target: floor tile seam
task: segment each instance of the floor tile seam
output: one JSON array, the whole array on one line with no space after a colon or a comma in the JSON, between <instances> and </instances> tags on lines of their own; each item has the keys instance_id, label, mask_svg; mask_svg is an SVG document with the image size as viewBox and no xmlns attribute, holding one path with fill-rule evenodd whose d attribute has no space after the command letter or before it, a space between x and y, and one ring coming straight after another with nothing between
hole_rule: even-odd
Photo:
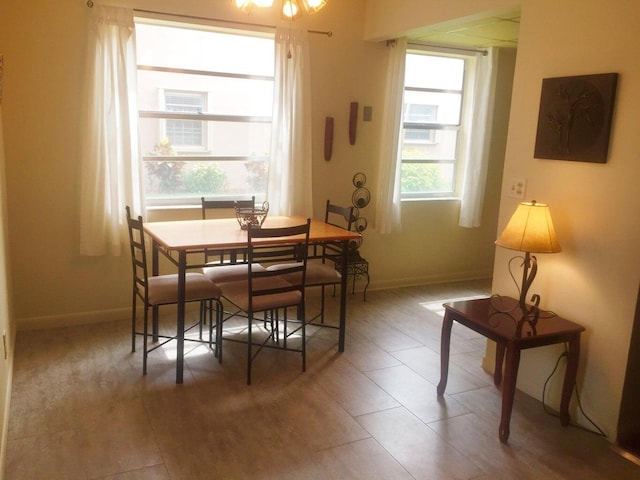
<instances>
[{"instance_id":1,"label":"floor tile seam","mask_svg":"<svg viewBox=\"0 0 640 480\"><path fill-rule=\"evenodd\" d=\"M143 467L131 469L132 470L126 470L105 476L92 477L88 475L86 471L85 472L86 480L104 480L112 478L116 476L120 476L124 474L128 474L136 472L142 472L147 469L159 466L164 466L166 472L166 465L163 463L157 463L159 464L148 465ZM172 477L168 477L169 479Z\"/></svg>"},{"instance_id":2,"label":"floor tile seam","mask_svg":"<svg viewBox=\"0 0 640 480\"><path fill-rule=\"evenodd\" d=\"M429 422L423 422L426 426L431 431L444 443L476 467L481 473L478 475L467 480L473 480L473 478L483 478L487 475L491 475L491 472L486 470L460 449L450 442L437 431L433 426L433 425L446 422L450 420L472 415L478 417L476 413L471 410L467 412L445 418L439 419Z\"/></svg>"},{"instance_id":3,"label":"floor tile seam","mask_svg":"<svg viewBox=\"0 0 640 480\"><path fill-rule=\"evenodd\" d=\"M408 408L401 404L397 406L383 409L373 412L367 414L363 414L353 417L361 427L368 433L371 440L375 441L377 445L385 451L396 463L400 467L408 474L410 478L416 479L400 460L380 442L376 436L367 429L362 423L357 421L358 418L366 416L396 409L401 408L421 422L421 420L412 412ZM353 443L352 441L347 443Z\"/></svg>"},{"instance_id":4,"label":"floor tile seam","mask_svg":"<svg viewBox=\"0 0 640 480\"><path fill-rule=\"evenodd\" d=\"M143 402L143 408L150 428L153 435L153 441L155 446L162 461L161 463L146 466L136 470L141 470L148 467L158 465L163 465L166 471L168 472L166 461L165 453L163 449L159 440L159 436L161 436L161 433L157 431L155 423L152 420L152 412L150 412L149 405L147 402Z\"/></svg>"}]
</instances>

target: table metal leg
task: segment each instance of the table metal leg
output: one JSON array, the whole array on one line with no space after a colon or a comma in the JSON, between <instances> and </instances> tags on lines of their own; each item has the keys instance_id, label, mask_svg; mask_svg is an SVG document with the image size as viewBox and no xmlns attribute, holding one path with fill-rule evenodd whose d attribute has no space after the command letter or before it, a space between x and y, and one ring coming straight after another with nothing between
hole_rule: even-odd
<instances>
[{"instance_id":1,"label":"table metal leg","mask_svg":"<svg viewBox=\"0 0 640 480\"><path fill-rule=\"evenodd\" d=\"M569 406L572 394L576 381L580 351L580 335L578 332L568 343L567 365L565 373L560 408L560 414L561 424L565 426L569 425L570 421Z\"/></svg>"},{"instance_id":2,"label":"table metal leg","mask_svg":"<svg viewBox=\"0 0 640 480\"><path fill-rule=\"evenodd\" d=\"M516 384L520 358L520 349L512 345L507 345L506 350L506 361L502 397L502 406L501 419L499 429L499 437L501 442L506 443L510 433L510 421L516 388Z\"/></svg>"},{"instance_id":3,"label":"table metal leg","mask_svg":"<svg viewBox=\"0 0 640 480\"><path fill-rule=\"evenodd\" d=\"M441 376L440 381L437 387L437 393L440 397L443 395L447 385L449 363L450 347L450 340L453 322L453 319L447 310L446 312L443 321L441 337Z\"/></svg>"},{"instance_id":4,"label":"table metal leg","mask_svg":"<svg viewBox=\"0 0 640 480\"><path fill-rule=\"evenodd\" d=\"M347 283L348 277L347 273L348 257L348 251L349 241L342 241L342 263L340 307L339 330L339 341L338 352L344 352L345 347L346 325L346 311Z\"/></svg>"}]
</instances>

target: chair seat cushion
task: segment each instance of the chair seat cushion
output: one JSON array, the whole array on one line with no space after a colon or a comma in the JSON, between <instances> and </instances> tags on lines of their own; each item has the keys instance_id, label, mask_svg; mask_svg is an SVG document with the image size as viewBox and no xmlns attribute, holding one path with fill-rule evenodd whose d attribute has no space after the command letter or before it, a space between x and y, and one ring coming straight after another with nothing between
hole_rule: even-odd
<instances>
[{"instance_id":1,"label":"chair seat cushion","mask_svg":"<svg viewBox=\"0 0 640 480\"><path fill-rule=\"evenodd\" d=\"M177 303L178 299L178 274L166 274L168 275L153 276L148 278L148 289L149 303L152 305L159 305ZM188 302L220 298L221 294L221 289L201 273L186 273L185 278L185 300Z\"/></svg>"},{"instance_id":2,"label":"chair seat cushion","mask_svg":"<svg viewBox=\"0 0 640 480\"><path fill-rule=\"evenodd\" d=\"M287 292L261 295L253 295L253 311L258 312L273 309L300 305L302 301L302 293L299 291L289 291ZM220 285L222 296L243 310L248 312L249 306L249 295L248 280L244 280ZM291 285L282 278L273 277L267 278L253 279L254 291L290 286Z\"/></svg>"},{"instance_id":3,"label":"chair seat cushion","mask_svg":"<svg viewBox=\"0 0 640 480\"><path fill-rule=\"evenodd\" d=\"M336 284L341 282L341 277L340 273L336 271L334 267L323 263L308 263L307 265L305 281L305 286L315 286ZM283 278L293 284L298 285L301 283L301 272L289 274L284 274ZM267 267L267 270L279 270L290 265L285 264L281 265L274 265Z\"/></svg>"},{"instance_id":4,"label":"chair seat cushion","mask_svg":"<svg viewBox=\"0 0 640 480\"><path fill-rule=\"evenodd\" d=\"M203 273L208 279L217 284L240 281L248 279L248 264L220 264L216 266L204 267L202 268ZM257 263L253 264L253 271L259 270L263 271L266 269L261 265ZM207 265L216 265L214 262Z\"/></svg>"}]
</instances>

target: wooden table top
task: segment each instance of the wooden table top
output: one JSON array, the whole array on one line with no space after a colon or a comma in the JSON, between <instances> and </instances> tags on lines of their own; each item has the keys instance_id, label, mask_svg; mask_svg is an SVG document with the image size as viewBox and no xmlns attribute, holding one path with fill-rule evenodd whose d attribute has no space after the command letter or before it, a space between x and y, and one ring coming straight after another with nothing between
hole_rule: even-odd
<instances>
[{"instance_id":1,"label":"wooden table top","mask_svg":"<svg viewBox=\"0 0 640 480\"><path fill-rule=\"evenodd\" d=\"M227 218L223 219L189 220L144 223L144 230L161 246L170 250L197 250L207 248L240 248L248 244L247 230L242 230L235 218ZM310 227L310 242L354 240L362 237L359 233L351 231L328 224L323 221L312 219ZM307 219L302 216L276 216L267 218L263 226L267 228L282 227L304 224ZM277 243L277 239L260 239L267 243Z\"/></svg>"},{"instance_id":2,"label":"wooden table top","mask_svg":"<svg viewBox=\"0 0 640 480\"><path fill-rule=\"evenodd\" d=\"M517 342L529 342L534 340L544 342L544 338L575 334L584 331L584 327L547 311L541 310L534 333L526 324L520 338L516 334L516 325L522 316L517 300L509 297L495 296L494 297L471 300L450 302L444 304L445 309L454 314L454 319L494 340L507 340Z\"/></svg>"}]
</instances>

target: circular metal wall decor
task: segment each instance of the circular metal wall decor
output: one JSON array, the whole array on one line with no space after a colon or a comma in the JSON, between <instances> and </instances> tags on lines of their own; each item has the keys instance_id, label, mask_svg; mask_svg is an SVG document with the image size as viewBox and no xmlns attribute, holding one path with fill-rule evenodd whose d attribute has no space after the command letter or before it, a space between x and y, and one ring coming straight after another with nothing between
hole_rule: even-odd
<instances>
[{"instance_id":1,"label":"circular metal wall decor","mask_svg":"<svg viewBox=\"0 0 640 480\"><path fill-rule=\"evenodd\" d=\"M366 177L364 173L360 172L359 172L354 175L353 180L353 185L358 188L364 186L366 182Z\"/></svg>"}]
</instances>

